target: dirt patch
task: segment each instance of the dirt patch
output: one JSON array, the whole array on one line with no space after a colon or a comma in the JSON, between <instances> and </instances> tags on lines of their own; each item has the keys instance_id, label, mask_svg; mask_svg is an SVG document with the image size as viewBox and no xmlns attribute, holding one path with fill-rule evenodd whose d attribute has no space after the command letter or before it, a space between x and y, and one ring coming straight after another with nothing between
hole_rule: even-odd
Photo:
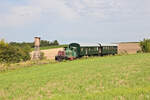
<instances>
[{"instance_id":1,"label":"dirt patch","mask_svg":"<svg viewBox=\"0 0 150 100\"><path fill-rule=\"evenodd\" d=\"M41 52L43 52L45 57L47 58L45 59L52 59L50 60L55 59L56 54L57 56L58 51L63 50L63 48L56 48L54 49L41 50ZM31 54L32 57L33 53L33 51Z\"/></svg>"},{"instance_id":2,"label":"dirt patch","mask_svg":"<svg viewBox=\"0 0 150 100\"><path fill-rule=\"evenodd\" d=\"M141 48L139 44L140 43L119 43L118 46L118 52L119 54L124 53L133 54L137 53L137 51L141 50Z\"/></svg>"}]
</instances>

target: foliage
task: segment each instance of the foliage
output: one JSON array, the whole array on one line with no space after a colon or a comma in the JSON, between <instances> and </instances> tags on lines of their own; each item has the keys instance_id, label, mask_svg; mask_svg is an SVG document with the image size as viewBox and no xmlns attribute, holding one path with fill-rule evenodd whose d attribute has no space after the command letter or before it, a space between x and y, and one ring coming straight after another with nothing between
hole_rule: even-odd
<instances>
[{"instance_id":1,"label":"foliage","mask_svg":"<svg viewBox=\"0 0 150 100\"><path fill-rule=\"evenodd\" d=\"M32 42L25 42L19 43L21 42L10 42L9 44L13 46L22 46L22 47L27 45L31 47L32 48L34 48L34 43Z\"/></svg>"},{"instance_id":2,"label":"foliage","mask_svg":"<svg viewBox=\"0 0 150 100\"><path fill-rule=\"evenodd\" d=\"M44 53L42 52L40 52L40 60L46 59L45 58Z\"/></svg>"},{"instance_id":3,"label":"foliage","mask_svg":"<svg viewBox=\"0 0 150 100\"><path fill-rule=\"evenodd\" d=\"M40 47L52 46L56 45L55 46L59 45L58 41L56 40L55 40L52 42L45 40L41 40L40 43Z\"/></svg>"},{"instance_id":4,"label":"foliage","mask_svg":"<svg viewBox=\"0 0 150 100\"><path fill-rule=\"evenodd\" d=\"M141 46L143 52L150 52L150 39L144 39L144 40L140 42L140 46Z\"/></svg>"},{"instance_id":5,"label":"foliage","mask_svg":"<svg viewBox=\"0 0 150 100\"><path fill-rule=\"evenodd\" d=\"M0 43L0 63L17 63L17 62L30 60L30 54L31 48L27 45L22 46L22 44L19 48L19 46L14 46L4 42L4 40L1 40Z\"/></svg>"},{"instance_id":6,"label":"foliage","mask_svg":"<svg viewBox=\"0 0 150 100\"><path fill-rule=\"evenodd\" d=\"M63 48L68 46L66 45L59 45L57 46L50 46L40 47L40 50L43 50L56 48Z\"/></svg>"},{"instance_id":7,"label":"foliage","mask_svg":"<svg viewBox=\"0 0 150 100\"><path fill-rule=\"evenodd\" d=\"M96 57L65 62L53 64L48 64L44 65L34 66L27 68L22 68L18 70L14 70L6 72L0 73L0 100L29 100L27 99L36 100L150 100L150 72L149 68L150 64L150 54L137 54L135 55L116 56L100 57Z\"/></svg>"},{"instance_id":8,"label":"foliage","mask_svg":"<svg viewBox=\"0 0 150 100\"><path fill-rule=\"evenodd\" d=\"M41 40L40 43L40 47L45 47L54 46L58 46L59 44L60 43L56 40L52 41L52 42L45 40ZM26 46L27 46L27 45L31 47L32 48L34 48L34 43L32 42L10 42L9 44L13 46L23 46L21 47Z\"/></svg>"},{"instance_id":9,"label":"foliage","mask_svg":"<svg viewBox=\"0 0 150 100\"><path fill-rule=\"evenodd\" d=\"M53 45L59 45L58 41L56 40L54 40L53 43Z\"/></svg>"}]
</instances>

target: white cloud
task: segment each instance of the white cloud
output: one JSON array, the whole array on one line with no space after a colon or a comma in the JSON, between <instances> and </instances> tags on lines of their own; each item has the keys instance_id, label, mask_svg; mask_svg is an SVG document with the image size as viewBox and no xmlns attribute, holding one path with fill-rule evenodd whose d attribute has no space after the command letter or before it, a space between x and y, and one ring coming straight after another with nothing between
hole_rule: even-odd
<instances>
[{"instance_id":1,"label":"white cloud","mask_svg":"<svg viewBox=\"0 0 150 100\"><path fill-rule=\"evenodd\" d=\"M15 5L8 8L10 9L6 12L8 13L0 13L0 26L18 26L23 25L27 23L31 23L35 21L40 21L40 18L44 16L46 16L50 17L53 15L55 15L59 17L60 18L67 20L72 20L77 19L83 17L92 17L100 19L109 18L113 18L113 16L118 17L137 16L139 16L150 15L150 8L148 4L150 3L150 1L148 0L133 0L135 1L127 0L28 0L28 5Z\"/></svg>"},{"instance_id":2,"label":"white cloud","mask_svg":"<svg viewBox=\"0 0 150 100\"><path fill-rule=\"evenodd\" d=\"M7 13L1 13L0 16L0 26L18 26L28 23L30 23L35 20L40 19L41 16L42 18L42 14L45 13L46 13L47 16L51 16L51 14L55 14L59 16L64 18L65 19L69 19L69 20L77 18L79 18L78 14L71 8L66 5L65 6L65 1L63 0L52 0L54 1L50 0L30 0L28 5L20 6L20 5L18 6L16 5L9 8L9 12Z\"/></svg>"},{"instance_id":3,"label":"white cloud","mask_svg":"<svg viewBox=\"0 0 150 100\"><path fill-rule=\"evenodd\" d=\"M32 5L39 7L44 11L42 12L53 13L54 13L60 16L61 17L63 17L67 19L71 19L78 18L79 17L77 13L70 7L69 7L65 4L68 3L64 0L32 0L31 6Z\"/></svg>"},{"instance_id":4,"label":"white cloud","mask_svg":"<svg viewBox=\"0 0 150 100\"><path fill-rule=\"evenodd\" d=\"M25 24L31 21L36 19L39 14L41 13L41 9L30 6L18 6L16 7L12 7L10 11L10 13L7 13L1 16L0 15L1 20L2 18L1 23L0 25L3 26L1 25L6 26L16 26L20 25L19 26L23 24Z\"/></svg>"}]
</instances>

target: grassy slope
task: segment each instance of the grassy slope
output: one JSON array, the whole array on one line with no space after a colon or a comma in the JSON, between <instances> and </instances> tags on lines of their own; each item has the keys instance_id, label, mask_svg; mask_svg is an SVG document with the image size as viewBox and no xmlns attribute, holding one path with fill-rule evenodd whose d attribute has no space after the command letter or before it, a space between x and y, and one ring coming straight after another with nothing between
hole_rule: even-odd
<instances>
[{"instance_id":1,"label":"grassy slope","mask_svg":"<svg viewBox=\"0 0 150 100\"><path fill-rule=\"evenodd\" d=\"M97 58L92 58L77 60L69 62L64 62L56 64L52 64L39 66L35 66L27 68L23 68L16 70L0 73L0 100L27 100L49 100L50 97L53 100L149 100L150 98L150 54L137 54L139 55L116 56Z\"/></svg>"}]
</instances>

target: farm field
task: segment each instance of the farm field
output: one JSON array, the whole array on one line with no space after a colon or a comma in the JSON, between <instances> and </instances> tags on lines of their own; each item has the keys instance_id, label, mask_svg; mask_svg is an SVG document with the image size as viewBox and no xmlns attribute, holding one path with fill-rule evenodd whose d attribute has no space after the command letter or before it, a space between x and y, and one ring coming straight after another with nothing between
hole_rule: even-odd
<instances>
[{"instance_id":1,"label":"farm field","mask_svg":"<svg viewBox=\"0 0 150 100\"><path fill-rule=\"evenodd\" d=\"M73 61L69 61L53 64L42 65L23 68L18 69L0 73L0 100L150 100L150 54L136 54L132 55L116 56L96 57L86 58Z\"/></svg>"},{"instance_id":2,"label":"farm field","mask_svg":"<svg viewBox=\"0 0 150 100\"><path fill-rule=\"evenodd\" d=\"M50 46L40 47L40 50L45 50L50 49L63 48L67 46L68 45L59 45L57 46ZM32 52L34 49L35 48L32 48Z\"/></svg>"}]
</instances>

